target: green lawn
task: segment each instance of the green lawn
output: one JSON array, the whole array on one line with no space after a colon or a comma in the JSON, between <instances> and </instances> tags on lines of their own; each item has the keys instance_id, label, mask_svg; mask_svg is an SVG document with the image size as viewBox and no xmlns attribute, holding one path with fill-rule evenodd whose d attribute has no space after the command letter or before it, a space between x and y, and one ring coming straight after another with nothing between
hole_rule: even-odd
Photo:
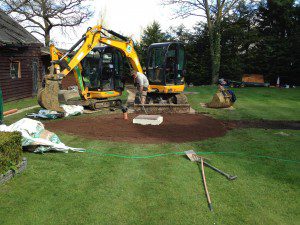
<instances>
[{"instance_id":1,"label":"green lawn","mask_svg":"<svg viewBox=\"0 0 300 225\"><path fill-rule=\"evenodd\" d=\"M5 103L4 104L4 111L17 108L18 109L20 109L32 106L38 105L37 98L35 97L33 98L28 98L21 100L13 101ZM35 108L24 112L4 118L4 120L5 124L9 125L25 117L26 115L27 114L32 113L36 113L42 108L38 107L40 108ZM125 104L127 99L128 94L125 90L120 98L122 100L123 104ZM101 114L101 112L98 112L98 114Z\"/></svg>"},{"instance_id":2,"label":"green lawn","mask_svg":"<svg viewBox=\"0 0 300 225\"><path fill-rule=\"evenodd\" d=\"M235 110L213 109L204 108L200 106L200 102L209 102L216 91L217 87L215 86L202 86L200 87L191 87L186 89L187 92L198 92L198 94L191 94L187 95L190 104L197 112L209 114L216 118L228 120L238 120L242 119L249 120L257 120L261 119L270 120L293 120L300 121L300 88L292 89L262 88L233 88L237 96L237 101L234 106ZM22 108L37 105L37 101L36 98L29 98L27 99L4 103L4 111L15 108L21 109ZM21 113L21 114L9 117L5 119L5 124L10 124L24 117L27 113L36 112L41 108L38 108L33 110ZM124 103L128 95L125 90L121 98Z\"/></svg>"},{"instance_id":3,"label":"green lawn","mask_svg":"<svg viewBox=\"0 0 300 225\"><path fill-rule=\"evenodd\" d=\"M64 143L73 147L82 147L89 150L85 153L57 153L37 154L25 153L29 164L25 172L0 188L0 224L144 224L286 224L299 224L300 174L300 131L253 129L237 129L229 132L225 137L210 139L205 141L179 144L132 144L83 139L79 137L58 133ZM197 111L209 113L218 118L227 119L250 119L299 120L299 105L297 97L300 93L298 89L236 89L238 100L235 111L202 109L198 102L208 102L216 89L211 86L198 88L189 88L188 91L200 91L195 95L189 95L190 102ZM224 177L206 168L207 182L214 208L214 213L208 210L205 196L198 167L183 156L177 154L151 158L125 158L120 156L149 156L161 153L180 152L192 149L211 159L211 164L239 177L236 181L227 181ZM274 107L262 105L262 101L272 103ZM283 131L289 136L283 136L277 133Z\"/></svg>"},{"instance_id":4,"label":"green lawn","mask_svg":"<svg viewBox=\"0 0 300 225\"><path fill-rule=\"evenodd\" d=\"M206 109L200 106L199 102L207 102L211 101L213 95L216 91L217 87L211 86L204 86L200 87L195 87L187 88L187 91L196 92L199 94L187 95L192 107L199 112L208 113L217 118L233 120L247 119L256 120L260 119L271 120L300 120L300 88L290 89L266 88L232 88L236 94L237 98L237 101L234 106L235 110Z\"/></svg>"},{"instance_id":5,"label":"green lawn","mask_svg":"<svg viewBox=\"0 0 300 225\"><path fill-rule=\"evenodd\" d=\"M91 151L87 153L49 154L42 155L26 153L29 163L28 167L24 174L1 187L0 192L0 224L215 224L299 224L299 194L300 131L285 131L291 136L279 136L276 130L247 129L232 131L223 138L212 139L202 142L179 144L141 145L92 141L72 136L61 134L62 140L67 144L78 147L83 147ZM197 165L189 161L185 157L177 155L145 159L128 159L109 156L104 156L99 153L113 153L131 156L136 155L142 156L187 150L190 149L208 152L224 152L229 154L213 154L207 155L212 164L239 176L236 181L231 182L212 171L206 168L207 182L213 203L214 213L208 210L199 172ZM257 154L298 161L285 161L263 158L257 158ZM231 152L243 153L244 155L235 154Z\"/></svg>"},{"instance_id":6,"label":"green lawn","mask_svg":"<svg viewBox=\"0 0 300 225\"><path fill-rule=\"evenodd\" d=\"M32 106L38 105L36 96L31 98L27 98L19 100L13 101L8 102L4 103L4 111L6 111L12 109L16 109L20 110L20 109Z\"/></svg>"},{"instance_id":7,"label":"green lawn","mask_svg":"<svg viewBox=\"0 0 300 225\"><path fill-rule=\"evenodd\" d=\"M26 98L24 99L7 102L4 103L4 111L6 111L12 109L16 109L21 110L21 109L29 107L38 105L37 98L35 97L31 97L33 98ZM19 113L18 114L9 116L4 118L4 123L8 125L17 121L25 117L27 113L37 112L41 109L40 108L37 108L33 109Z\"/></svg>"}]
</instances>

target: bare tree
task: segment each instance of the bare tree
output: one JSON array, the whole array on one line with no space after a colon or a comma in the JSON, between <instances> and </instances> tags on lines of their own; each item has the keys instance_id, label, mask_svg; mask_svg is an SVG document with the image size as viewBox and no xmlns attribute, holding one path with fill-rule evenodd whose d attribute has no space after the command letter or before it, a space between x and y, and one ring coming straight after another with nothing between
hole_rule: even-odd
<instances>
[{"instance_id":1,"label":"bare tree","mask_svg":"<svg viewBox=\"0 0 300 225\"><path fill-rule=\"evenodd\" d=\"M50 40L50 32L52 28L57 27L65 28L69 27L73 27L78 25L88 20L94 13L89 9L89 5L86 4L87 0L1 0L0 7L2 10L11 15L14 19L22 24L25 28L29 28L31 31L31 33L35 33L44 37L46 47L49 46Z\"/></svg>"},{"instance_id":2,"label":"bare tree","mask_svg":"<svg viewBox=\"0 0 300 225\"><path fill-rule=\"evenodd\" d=\"M213 84L217 83L219 78L220 60L221 48L220 44L221 38L221 22L222 20L240 0L167 0L163 1L163 5L172 5L176 6L175 14L181 18L185 18L190 16L203 17L206 19L209 37L210 45L210 51L212 66L211 64L212 74L212 82Z\"/></svg>"}]
</instances>

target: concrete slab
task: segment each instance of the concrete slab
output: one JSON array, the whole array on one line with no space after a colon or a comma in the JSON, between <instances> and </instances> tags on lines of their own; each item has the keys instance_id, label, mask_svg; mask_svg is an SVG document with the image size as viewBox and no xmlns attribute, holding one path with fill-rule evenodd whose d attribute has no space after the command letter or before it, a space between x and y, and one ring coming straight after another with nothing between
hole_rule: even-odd
<instances>
[{"instance_id":1,"label":"concrete slab","mask_svg":"<svg viewBox=\"0 0 300 225\"><path fill-rule=\"evenodd\" d=\"M133 123L135 124L146 125L160 125L163 121L163 117L159 115L140 115L138 116L133 119Z\"/></svg>"}]
</instances>

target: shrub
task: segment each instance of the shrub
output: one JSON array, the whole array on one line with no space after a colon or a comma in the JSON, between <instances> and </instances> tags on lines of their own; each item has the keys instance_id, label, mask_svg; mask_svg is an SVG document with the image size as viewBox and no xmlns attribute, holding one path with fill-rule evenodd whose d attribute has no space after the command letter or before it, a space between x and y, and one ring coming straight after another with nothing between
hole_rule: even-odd
<instances>
[{"instance_id":1,"label":"shrub","mask_svg":"<svg viewBox=\"0 0 300 225\"><path fill-rule=\"evenodd\" d=\"M22 153L22 148L21 141L22 135L18 132L0 132L0 174L4 173L10 169L12 169L21 161Z\"/></svg>"}]
</instances>

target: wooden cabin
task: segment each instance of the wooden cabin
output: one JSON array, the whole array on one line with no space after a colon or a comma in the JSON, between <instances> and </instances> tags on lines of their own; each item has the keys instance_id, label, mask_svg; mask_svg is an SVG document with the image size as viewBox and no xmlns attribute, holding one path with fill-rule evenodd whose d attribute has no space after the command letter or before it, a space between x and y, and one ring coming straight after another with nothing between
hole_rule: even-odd
<instances>
[{"instance_id":1,"label":"wooden cabin","mask_svg":"<svg viewBox=\"0 0 300 225\"><path fill-rule=\"evenodd\" d=\"M41 47L44 45L40 42L23 27L7 15L7 14L0 10L0 86L2 90L4 102L5 101L13 100L31 97L37 94L40 79L41 81L42 72Z\"/></svg>"}]
</instances>

